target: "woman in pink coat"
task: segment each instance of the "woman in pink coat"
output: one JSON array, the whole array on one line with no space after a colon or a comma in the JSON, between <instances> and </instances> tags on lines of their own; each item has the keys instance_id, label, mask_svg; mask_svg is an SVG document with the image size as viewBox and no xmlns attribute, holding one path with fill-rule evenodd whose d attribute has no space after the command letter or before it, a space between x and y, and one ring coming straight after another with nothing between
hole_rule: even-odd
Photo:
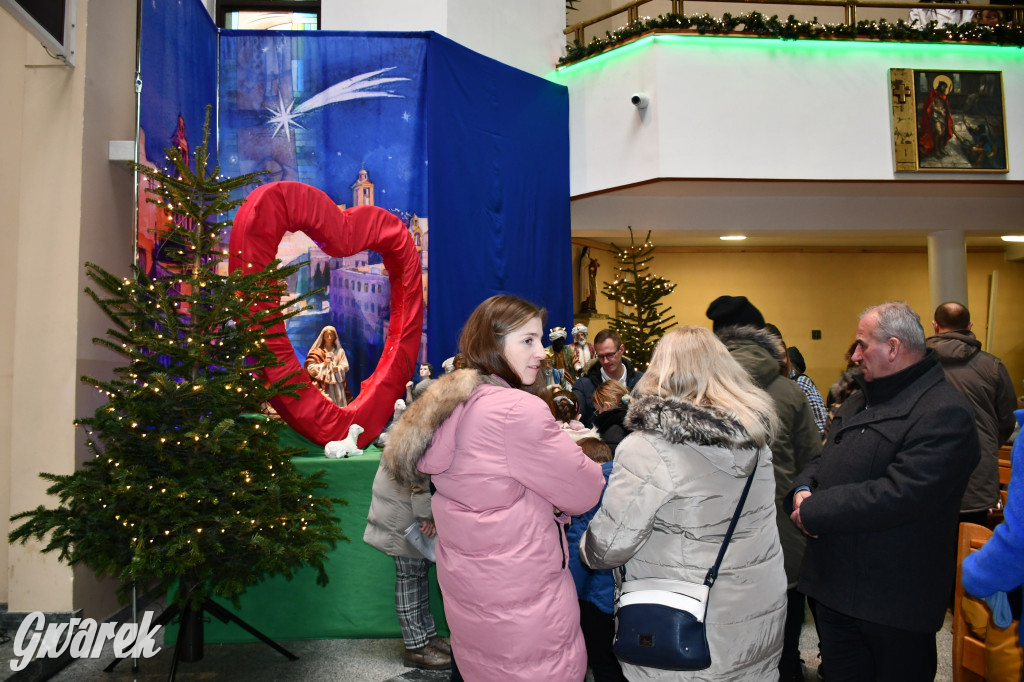
<instances>
[{"instance_id":1,"label":"woman in pink coat","mask_svg":"<svg viewBox=\"0 0 1024 682\"><path fill-rule=\"evenodd\" d=\"M544 401L520 388L535 381L545 354L542 342L544 311L520 298L502 295L485 300L472 314L463 329L459 346L470 367L438 378L392 428L383 457L398 479L413 482L428 474L436 490L431 504L438 535L437 565L454 658L466 681L581 682L586 674L586 653L580 628L577 596L568 565L568 547L564 530L570 516L584 512L596 505L605 483L601 470L556 423Z\"/></svg>"}]
</instances>

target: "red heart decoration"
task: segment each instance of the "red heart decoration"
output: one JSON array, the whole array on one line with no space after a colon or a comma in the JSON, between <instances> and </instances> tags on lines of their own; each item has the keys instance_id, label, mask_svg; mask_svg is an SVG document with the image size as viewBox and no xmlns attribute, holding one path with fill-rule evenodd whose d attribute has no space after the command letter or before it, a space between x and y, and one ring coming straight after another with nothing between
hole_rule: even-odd
<instances>
[{"instance_id":1,"label":"red heart decoration","mask_svg":"<svg viewBox=\"0 0 1024 682\"><path fill-rule=\"evenodd\" d=\"M375 206L354 207L343 211L321 190L303 183L286 181L264 185L254 190L237 212L230 236L228 269L263 268L273 261L285 232L303 231L329 256L342 257L371 248L382 256L391 286L390 323L382 355L372 375L362 382L358 396L346 407L340 408L307 382L298 389L298 398L278 397L271 403L285 421L304 437L321 445L347 437L349 425L358 424L365 429L357 445L364 448L381 432L393 414L395 400L404 395L406 382L417 363L423 320L423 303L420 261L412 237L404 223L392 213ZM282 333L280 337L268 340L268 345L284 364L264 371L264 381L273 382L295 372L306 377L280 322L271 329L271 333Z\"/></svg>"}]
</instances>

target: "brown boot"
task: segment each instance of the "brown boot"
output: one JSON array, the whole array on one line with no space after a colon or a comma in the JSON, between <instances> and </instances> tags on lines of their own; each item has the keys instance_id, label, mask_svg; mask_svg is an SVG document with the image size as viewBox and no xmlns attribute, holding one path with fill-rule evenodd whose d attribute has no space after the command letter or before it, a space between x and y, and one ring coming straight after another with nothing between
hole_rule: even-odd
<instances>
[{"instance_id":1,"label":"brown boot","mask_svg":"<svg viewBox=\"0 0 1024 682\"><path fill-rule=\"evenodd\" d=\"M435 635L436 636L431 637L428 644L435 649L445 654L450 656L452 651L449 638Z\"/></svg>"},{"instance_id":2,"label":"brown boot","mask_svg":"<svg viewBox=\"0 0 1024 682\"><path fill-rule=\"evenodd\" d=\"M443 653L429 645L425 646L417 649L407 649L405 653L404 663L405 667L435 670L451 669L451 656Z\"/></svg>"}]
</instances>

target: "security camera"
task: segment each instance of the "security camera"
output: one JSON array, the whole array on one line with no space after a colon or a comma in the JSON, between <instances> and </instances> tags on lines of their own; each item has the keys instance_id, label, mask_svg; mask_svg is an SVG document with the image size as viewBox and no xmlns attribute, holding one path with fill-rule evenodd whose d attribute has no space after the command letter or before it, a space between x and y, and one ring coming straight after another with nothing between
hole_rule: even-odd
<instances>
[{"instance_id":1,"label":"security camera","mask_svg":"<svg viewBox=\"0 0 1024 682\"><path fill-rule=\"evenodd\" d=\"M630 102L638 109L644 109L648 106L649 102L649 98L647 94L643 93L634 93L631 97Z\"/></svg>"}]
</instances>

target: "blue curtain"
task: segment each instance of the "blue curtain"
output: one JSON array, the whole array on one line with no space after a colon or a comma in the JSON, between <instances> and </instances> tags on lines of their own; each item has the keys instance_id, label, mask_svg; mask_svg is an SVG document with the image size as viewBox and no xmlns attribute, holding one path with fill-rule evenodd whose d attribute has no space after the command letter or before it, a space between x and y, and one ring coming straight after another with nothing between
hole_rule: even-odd
<instances>
[{"instance_id":1,"label":"blue curtain","mask_svg":"<svg viewBox=\"0 0 1024 682\"><path fill-rule=\"evenodd\" d=\"M458 336L467 317L482 300L497 293L514 293L549 309L548 326L572 326L572 280L568 172L568 89L492 60L434 33L226 31L216 29L199 0L176 3L144 3L142 36L143 122L148 157L162 164L162 150L173 143L182 116L191 150L199 143L204 105L219 102L219 118L214 127L219 163L226 176L267 169L271 180L297 180L320 188L339 204L354 205L353 186L364 171L372 184L373 203L422 228L424 274L427 282L426 357L437 367L457 350ZM387 324L387 281L371 274L345 275L361 264L296 250L285 259L307 259L310 265L288 284L296 291L334 282L321 310L294 322L288 332L300 361L323 324L338 325L350 359L349 387L354 393L376 365ZM354 96L338 96L336 86L355 78ZM371 252L363 265L371 268L380 261Z\"/></svg>"},{"instance_id":2,"label":"blue curtain","mask_svg":"<svg viewBox=\"0 0 1024 682\"><path fill-rule=\"evenodd\" d=\"M461 327L476 305L489 296L502 293L515 294L549 309L548 326L572 326L572 269L570 235L568 104L567 89L480 55L442 36L431 34L427 54L427 143L429 163L428 200L432 224L429 323L431 357L436 364L456 352Z\"/></svg>"},{"instance_id":3,"label":"blue curtain","mask_svg":"<svg viewBox=\"0 0 1024 682\"><path fill-rule=\"evenodd\" d=\"M142 3L141 66L142 80L140 126L145 135L145 156L158 167L170 168L164 157L164 149L176 145L175 136L179 128L179 114L184 124L189 149L193 151L201 141L206 104L214 107L211 113L212 141L216 137L217 30L209 15L199 2L171 3Z\"/></svg>"}]
</instances>

